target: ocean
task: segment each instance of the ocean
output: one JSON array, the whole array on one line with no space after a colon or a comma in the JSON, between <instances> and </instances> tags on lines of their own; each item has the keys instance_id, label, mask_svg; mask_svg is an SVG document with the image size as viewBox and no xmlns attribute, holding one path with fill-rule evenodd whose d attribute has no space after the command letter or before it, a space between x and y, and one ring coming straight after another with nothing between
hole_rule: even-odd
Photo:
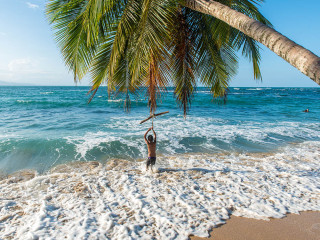
<instances>
[{"instance_id":1,"label":"ocean","mask_svg":"<svg viewBox=\"0 0 320 240\"><path fill-rule=\"evenodd\" d=\"M88 87L0 87L0 111L1 115L0 132L0 169L8 174L23 169L35 169L42 173L56 165L74 161L97 161L104 163L113 158L125 159L133 161L146 158L146 148L143 138L144 133L151 125L151 120L140 125L139 122L149 116L147 102L143 93L136 97L132 97L130 113L125 113L121 99L108 99L106 89L101 89L91 103L87 104L87 98ZM209 91L204 88L199 88L185 121L182 110L178 107L173 95L173 90L169 88L158 107L157 112L169 111L171 113L158 117L154 122L154 128L158 135L158 155L171 155L185 153L266 152L275 152L281 148L292 144L310 141L320 141L320 88L231 88L226 105L213 101ZM307 108L311 110L308 114L303 112Z\"/></svg>"},{"instance_id":2,"label":"ocean","mask_svg":"<svg viewBox=\"0 0 320 240\"><path fill-rule=\"evenodd\" d=\"M0 192L0 238L38 239L187 239L188 235L208 236L208 229L223 223L230 214L266 220L270 217L280 218L286 214L309 210L320 210L320 88L230 88L226 104L213 99L207 88L198 88L186 120L174 97L172 87L163 95L156 112L170 112L154 119L154 129L157 134L157 173L145 172L147 150L143 137L152 122L138 123L149 116L146 97L143 92L131 97L131 108L129 113L124 111L124 102L120 99L108 98L106 88L101 88L91 103L87 104L89 87L0 87Z\"/></svg>"}]
</instances>

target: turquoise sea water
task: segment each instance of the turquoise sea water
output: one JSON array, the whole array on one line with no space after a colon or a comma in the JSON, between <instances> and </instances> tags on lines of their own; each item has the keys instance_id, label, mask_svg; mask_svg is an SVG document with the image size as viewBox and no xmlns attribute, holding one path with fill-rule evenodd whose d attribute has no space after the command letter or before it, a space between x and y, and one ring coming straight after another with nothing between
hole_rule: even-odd
<instances>
[{"instance_id":1,"label":"turquoise sea water","mask_svg":"<svg viewBox=\"0 0 320 240\"><path fill-rule=\"evenodd\" d=\"M131 100L131 110L130 114L123 112L123 101L114 99L108 99L106 89L101 89L91 103L87 104L87 92L90 87L0 87L0 171L10 173L18 170L31 168L43 172L56 165L73 161L97 161L104 162L116 158L134 160L146 158L147 153L143 137L144 133L151 125L150 121L141 125L138 123L149 115L146 101L143 92L139 98ZM156 112L170 111L170 113L157 118L154 127L157 133L158 141L158 154L169 155L188 153L263 152L275 152L284 147L289 145L311 141L320 141L320 88L230 88L227 104L220 104L213 101L209 92L204 88L199 88L192 104L191 110L185 121L174 98L172 89L164 96ZM310 113L302 112L309 107Z\"/></svg>"}]
</instances>

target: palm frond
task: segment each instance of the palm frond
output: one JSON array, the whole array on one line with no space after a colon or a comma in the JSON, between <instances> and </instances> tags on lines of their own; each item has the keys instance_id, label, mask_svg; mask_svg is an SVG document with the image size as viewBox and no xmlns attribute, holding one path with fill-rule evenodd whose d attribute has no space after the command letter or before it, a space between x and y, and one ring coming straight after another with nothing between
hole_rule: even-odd
<instances>
[{"instance_id":1,"label":"palm frond","mask_svg":"<svg viewBox=\"0 0 320 240\"><path fill-rule=\"evenodd\" d=\"M126 54L124 50L128 50L129 39L133 36L135 28L136 28L136 24L139 20L141 10L141 6L138 1L132 0L128 0L126 4L118 24L117 25L116 34L114 40L112 49L110 57L109 72L110 79L112 79L112 76L117 68L121 61L122 56Z\"/></svg>"},{"instance_id":2,"label":"palm frond","mask_svg":"<svg viewBox=\"0 0 320 240\"><path fill-rule=\"evenodd\" d=\"M131 99L136 94L136 90L145 85L149 104L150 112L154 113L162 93L166 91L166 87L172 83L175 88L174 94L179 105L183 110L185 117L190 107L192 99L196 90L197 80L210 89L213 97L222 97L226 96L230 80L235 75L237 67L237 58L235 53L240 50L253 64L254 78L261 79L260 64L260 49L258 43L254 40L216 18L180 6L181 0L49 0L46 11L49 21L55 32L55 37L67 67L74 73L75 81L79 81L90 71L91 77L90 102L101 85L106 84L108 88L108 93L124 99L125 109L129 110ZM258 11L258 6L264 0L216 0L269 26L272 24Z\"/></svg>"},{"instance_id":3,"label":"palm frond","mask_svg":"<svg viewBox=\"0 0 320 240\"><path fill-rule=\"evenodd\" d=\"M254 79L262 79L262 77L259 65L261 60L260 49L258 42L247 36L241 32L237 30L232 28L232 34L231 40L232 38L232 43L236 50L242 49L242 55L249 59L253 65ZM230 2L226 0L224 4L229 3L229 6L234 9L270 27L272 27L272 25L259 11L257 7L258 4L264 2L264 0L233 0Z\"/></svg>"},{"instance_id":4,"label":"palm frond","mask_svg":"<svg viewBox=\"0 0 320 240\"><path fill-rule=\"evenodd\" d=\"M90 103L101 84L107 83L108 79L108 74L110 57L114 40L115 34L115 32L110 32L108 36L106 37L105 38L105 42L98 47L97 53L94 58L92 64L91 71L90 69L91 75L91 88L88 94L92 93L88 103Z\"/></svg>"},{"instance_id":5,"label":"palm frond","mask_svg":"<svg viewBox=\"0 0 320 240\"><path fill-rule=\"evenodd\" d=\"M174 15L177 5L171 0L156 1L152 0L143 1L140 21L138 23L134 36L131 40L132 43L129 51L130 67L132 72L133 80L139 85L144 83L147 87L147 93L150 111L151 113L155 111L157 106L157 99L161 97L161 92L166 91L166 87L169 83L168 64L166 64L166 60L168 57L168 52L165 44L170 41L170 35L168 29Z\"/></svg>"},{"instance_id":6,"label":"palm frond","mask_svg":"<svg viewBox=\"0 0 320 240\"><path fill-rule=\"evenodd\" d=\"M196 89L195 70L195 66L196 54L194 46L195 39L196 37L190 29L192 29L193 19L188 15L190 10L185 8L181 8L177 13L177 17L175 20L175 27L172 32L173 38L173 45L172 50L173 60L172 60L173 82L175 89L174 93L178 102L184 113L185 118L191 105L191 101L193 97L194 93Z\"/></svg>"},{"instance_id":7,"label":"palm frond","mask_svg":"<svg viewBox=\"0 0 320 240\"><path fill-rule=\"evenodd\" d=\"M151 114L155 113L157 106L157 101L161 98L161 94L166 91L166 87L169 83L170 75L168 71L169 68L163 60L152 56L149 66L149 75L145 84L147 89L148 103L150 111L150 115Z\"/></svg>"},{"instance_id":8,"label":"palm frond","mask_svg":"<svg viewBox=\"0 0 320 240\"><path fill-rule=\"evenodd\" d=\"M198 31L199 40L197 48L199 53L198 58L198 63L197 67L200 76L200 80L205 86L209 88L214 98L219 97L224 97L230 81L231 77L235 75L238 66L235 51L228 45L230 34L229 30L216 32L216 27L220 27L224 26L220 21L210 16L201 15L196 17L199 19L199 26ZM192 14L199 15L196 11Z\"/></svg>"}]
</instances>

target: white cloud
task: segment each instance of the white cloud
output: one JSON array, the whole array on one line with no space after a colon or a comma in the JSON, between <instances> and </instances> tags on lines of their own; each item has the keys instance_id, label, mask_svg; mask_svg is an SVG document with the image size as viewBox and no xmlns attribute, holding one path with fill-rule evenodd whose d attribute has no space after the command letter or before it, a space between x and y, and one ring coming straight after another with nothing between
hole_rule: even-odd
<instances>
[{"instance_id":1,"label":"white cloud","mask_svg":"<svg viewBox=\"0 0 320 240\"><path fill-rule=\"evenodd\" d=\"M27 4L29 8L34 9L40 8L39 7L39 5L33 4L29 2L26 2L26 4Z\"/></svg>"},{"instance_id":2,"label":"white cloud","mask_svg":"<svg viewBox=\"0 0 320 240\"><path fill-rule=\"evenodd\" d=\"M11 61L1 61L0 57L0 81L4 81L8 82L25 84L40 85L55 85L59 86L66 85L74 85L73 79L73 75L68 72L63 64L59 65L54 65L54 61L50 58L40 58L29 56L21 57L19 58L11 59ZM89 85L89 80L85 79L78 85L81 86Z\"/></svg>"},{"instance_id":3,"label":"white cloud","mask_svg":"<svg viewBox=\"0 0 320 240\"><path fill-rule=\"evenodd\" d=\"M34 72L35 69L37 65L37 63L28 58L23 58L21 59L15 59L9 62L8 67L9 71L12 72Z\"/></svg>"}]
</instances>

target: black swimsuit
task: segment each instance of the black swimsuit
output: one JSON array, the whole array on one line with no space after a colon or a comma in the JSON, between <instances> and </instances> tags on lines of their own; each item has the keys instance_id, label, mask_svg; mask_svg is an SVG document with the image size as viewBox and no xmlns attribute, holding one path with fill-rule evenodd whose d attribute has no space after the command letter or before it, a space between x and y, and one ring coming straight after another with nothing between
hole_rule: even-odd
<instances>
[{"instance_id":1,"label":"black swimsuit","mask_svg":"<svg viewBox=\"0 0 320 240\"><path fill-rule=\"evenodd\" d=\"M151 164L151 166L155 165L156 159L156 157L148 157L147 164L147 169Z\"/></svg>"}]
</instances>

